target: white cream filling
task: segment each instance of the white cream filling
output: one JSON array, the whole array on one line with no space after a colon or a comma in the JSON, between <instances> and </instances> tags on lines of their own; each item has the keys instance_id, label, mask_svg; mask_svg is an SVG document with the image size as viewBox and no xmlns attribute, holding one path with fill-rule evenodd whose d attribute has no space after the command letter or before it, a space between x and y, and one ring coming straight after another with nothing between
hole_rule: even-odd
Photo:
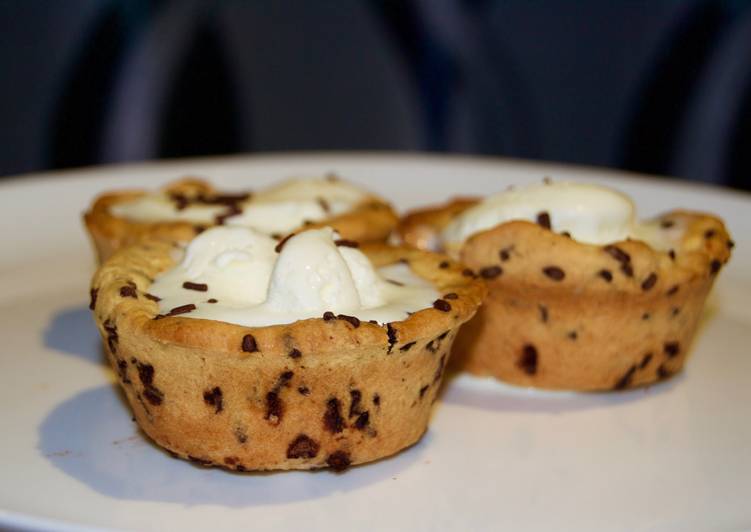
<instances>
[{"instance_id":1,"label":"white cream filling","mask_svg":"<svg viewBox=\"0 0 751 532\"><path fill-rule=\"evenodd\" d=\"M440 235L441 242L447 251L456 254L466 240L475 234L512 220L522 220L538 222L542 219L549 221L551 230L560 233L567 232L575 240L589 244L602 245L631 238L643 240L657 249L666 250L675 245L679 236L676 231L665 231L657 221L637 222L635 207L630 197L620 192L604 186L564 182L531 185L510 189L489 197L460 214L445 227Z\"/></svg>"},{"instance_id":2,"label":"white cream filling","mask_svg":"<svg viewBox=\"0 0 751 532\"><path fill-rule=\"evenodd\" d=\"M203 232L188 245L180 264L159 276L148 291L159 298L160 313L167 314L171 309L189 304L196 304L196 309L180 316L209 319L247 326L263 326L288 323L303 319L321 317L326 311L356 317L363 321L374 320L381 324L406 319L410 313L429 307L440 296L432 284L413 273L407 264L396 264L376 269L359 249L336 245L337 234L330 228L304 231L285 241L280 254L275 251L277 241L253 229L234 227L216 227ZM207 287L201 291L183 287L186 282Z\"/></svg>"},{"instance_id":3,"label":"white cream filling","mask_svg":"<svg viewBox=\"0 0 751 532\"><path fill-rule=\"evenodd\" d=\"M345 181L322 178L292 179L272 187L254 192L247 201L239 203L242 213L225 218L225 224L250 227L269 234L276 233L287 233L303 225L306 221L315 222L343 214L351 210L368 196L367 192ZM228 211L227 206L192 203L179 210L176 203L163 193L154 193L142 196L132 201L116 204L111 209L112 215L139 222L184 221L199 224L212 224L219 215Z\"/></svg>"}]
</instances>

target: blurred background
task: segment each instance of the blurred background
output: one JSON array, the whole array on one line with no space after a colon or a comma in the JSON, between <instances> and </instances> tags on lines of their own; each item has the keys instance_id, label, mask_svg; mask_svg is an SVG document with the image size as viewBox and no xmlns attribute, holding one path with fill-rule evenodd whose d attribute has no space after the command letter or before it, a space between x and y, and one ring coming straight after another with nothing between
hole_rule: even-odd
<instances>
[{"instance_id":1,"label":"blurred background","mask_svg":"<svg viewBox=\"0 0 751 532\"><path fill-rule=\"evenodd\" d=\"M662 174L749 189L751 166L751 1L635 0L558 2L538 0L182 0L4 0L0 2L0 175L114 162L177 157L290 150L402 150L494 155L595 165Z\"/></svg>"}]
</instances>

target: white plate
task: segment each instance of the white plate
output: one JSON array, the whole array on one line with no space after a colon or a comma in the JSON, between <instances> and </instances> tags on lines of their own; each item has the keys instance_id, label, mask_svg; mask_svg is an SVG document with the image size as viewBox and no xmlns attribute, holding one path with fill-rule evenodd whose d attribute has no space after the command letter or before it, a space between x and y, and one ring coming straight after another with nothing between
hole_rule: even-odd
<instances>
[{"instance_id":1,"label":"white plate","mask_svg":"<svg viewBox=\"0 0 751 532\"><path fill-rule=\"evenodd\" d=\"M641 178L600 170L483 159L395 155L324 155L226 158L89 169L10 180L0 185L0 223L3 233L0 266L0 526L54 529L114 528L199 530L237 528L296 530L406 529L410 530L547 529L699 530L751 528L751 311L751 198L745 194L666 180ZM97 192L125 187L157 185L184 174L206 175L225 188L255 187L294 174L316 174L333 170L392 199L399 209L439 201L456 194L491 193L511 184L538 181L544 176L610 183L634 196L644 216L677 206L707 210L724 216L737 243L733 260L721 273L685 373L652 388L612 394L539 393L466 377L451 382L435 411L430 430L419 444L395 457L338 474L328 472L260 474L238 474L198 468L163 453L139 434L103 360L86 302L93 259L79 216Z\"/></svg>"}]
</instances>

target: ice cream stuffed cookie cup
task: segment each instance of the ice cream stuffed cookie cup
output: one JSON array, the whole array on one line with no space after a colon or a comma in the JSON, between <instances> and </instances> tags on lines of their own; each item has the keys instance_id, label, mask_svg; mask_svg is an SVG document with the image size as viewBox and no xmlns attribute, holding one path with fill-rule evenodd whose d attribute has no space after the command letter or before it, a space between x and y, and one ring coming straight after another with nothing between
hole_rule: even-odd
<instances>
[{"instance_id":1,"label":"ice cream stuffed cookie cup","mask_svg":"<svg viewBox=\"0 0 751 532\"><path fill-rule=\"evenodd\" d=\"M343 238L364 242L384 242L397 223L397 217L386 201L343 180L329 176L324 178L287 180L271 187L245 193L223 193L204 180L189 178L174 182L158 192L136 191L117 191L103 194L97 198L84 216L84 222L101 263L119 249L148 236L172 239L186 242L207 228L217 225L233 225L251 227L279 238L306 228L329 226L335 228Z\"/></svg>"},{"instance_id":2,"label":"ice cream stuffed cookie cup","mask_svg":"<svg viewBox=\"0 0 751 532\"><path fill-rule=\"evenodd\" d=\"M720 269L728 261L733 244L721 220L711 215L684 211L672 211L653 220L637 222L630 199L610 189L563 183L518 189L510 196L495 202L465 201L411 213L399 227L404 240L418 246L435 245L447 248L488 283L489 295L474 319L464 327L455 344L453 360L457 367L479 375L489 375L513 384L553 389L586 390L624 389L659 381L682 370L707 296Z\"/></svg>"},{"instance_id":3,"label":"ice cream stuffed cookie cup","mask_svg":"<svg viewBox=\"0 0 751 532\"><path fill-rule=\"evenodd\" d=\"M269 269L269 243L249 230L216 228L207 231L187 246L156 239L145 240L117 253L100 268L92 282L92 306L96 323L107 348L108 357L141 428L158 444L182 458L236 470L307 469L329 467L337 469L386 457L416 442L425 430L458 327L473 316L485 294L484 283L463 274L461 266L443 256L416 250L376 245L357 247L326 229L301 232L284 243L279 251ZM250 277L266 281L266 290L246 282L227 282ZM216 244L210 237L223 230L235 233ZM210 316L265 325L243 325L201 316Z\"/></svg>"}]
</instances>

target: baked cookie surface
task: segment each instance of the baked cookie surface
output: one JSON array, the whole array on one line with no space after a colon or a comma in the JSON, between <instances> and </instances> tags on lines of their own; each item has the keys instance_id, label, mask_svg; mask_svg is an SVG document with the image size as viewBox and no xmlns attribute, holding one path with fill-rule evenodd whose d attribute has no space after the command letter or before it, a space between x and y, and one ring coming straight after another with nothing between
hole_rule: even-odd
<instances>
[{"instance_id":1,"label":"baked cookie surface","mask_svg":"<svg viewBox=\"0 0 751 532\"><path fill-rule=\"evenodd\" d=\"M352 316L329 314L288 324L254 327L181 316L185 309L175 309L166 316L160 315L157 298L148 292L156 276L174 266L182 246L172 240L148 238L117 253L98 270L92 282L91 306L109 358L140 427L158 444L178 456L202 464L238 470L305 469L330 467L337 470L391 455L416 442L425 431L452 344L460 325L472 317L486 292L483 283L462 273L463 267L446 257L411 249L374 245L362 248L375 267L405 261L416 274L432 283L441 295L430 308L421 309L404 320L382 324L364 322Z\"/></svg>"}]
</instances>

